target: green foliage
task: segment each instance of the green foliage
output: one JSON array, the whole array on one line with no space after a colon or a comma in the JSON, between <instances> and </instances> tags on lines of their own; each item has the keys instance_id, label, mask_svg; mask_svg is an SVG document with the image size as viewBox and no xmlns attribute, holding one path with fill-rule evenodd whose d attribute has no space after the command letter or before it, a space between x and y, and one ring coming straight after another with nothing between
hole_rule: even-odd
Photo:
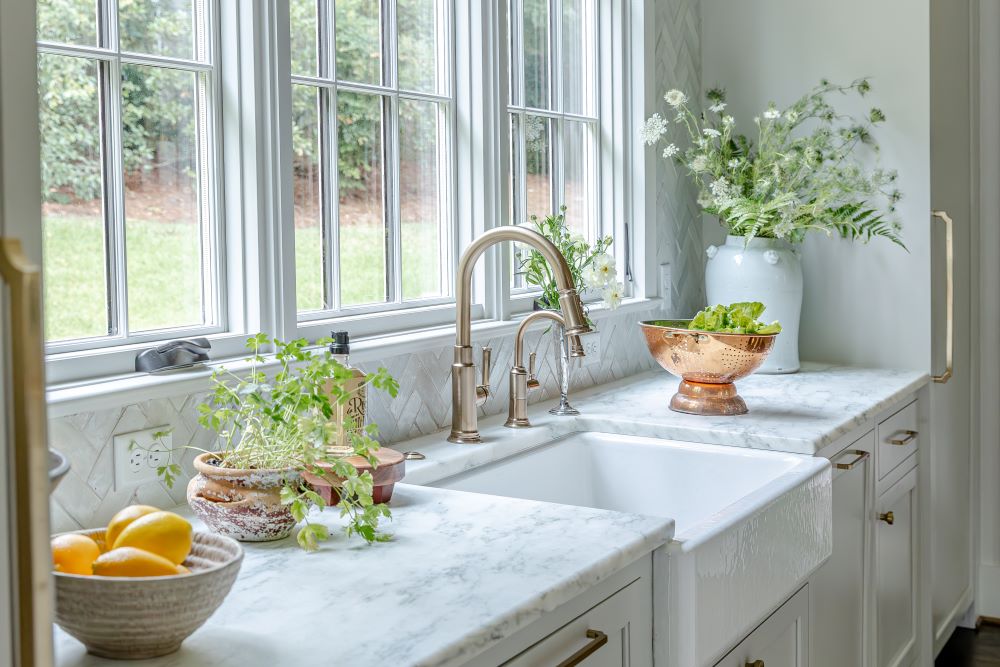
<instances>
[{"instance_id":1,"label":"green foliage","mask_svg":"<svg viewBox=\"0 0 1000 667\"><path fill-rule=\"evenodd\" d=\"M667 91L665 101L676 113L672 122L685 128L691 145L683 149L670 142L662 154L687 168L700 187L699 203L703 210L718 217L731 235L788 239L800 243L808 232L815 230L865 242L881 236L906 249L899 235L900 227L894 216L901 193L895 186L897 173L879 168L865 170L855 159L856 151L864 146L877 153L878 147L871 130L886 119L883 111L873 107L863 119L838 113L828 99L832 94L866 95L872 87L864 78L843 87L824 81L783 110L772 104L753 120L758 132L756 144L735 131L735 119L727 113L725 91L716 88L706 93L707 111L697 115L689 106L687 96L680 90ZM641 132L647 144L656 144L669 131L669 120L654 113Z\"/></svg>"},{"instance_id":2,"label":"green foliage","mask_svg":"<svg viewBox=\"0 0 1000 667\"><path fill-rule=\"evenodd\" d=\"M766 335L780 333L781 327L777 320L767 325L759 319L765 310L764 304L760 302L738 302L728 306L718 305L701 310L695 316L689 325L689 329L711 332L738 334L753 334Z\"/></svg>"},{"instance_id":3,"label":"green foliage","mask_svg":"<svg viewBox=\"0 0 1000 667\"><path fill-rule=\"evenodd\" d=\"M534 215L529 218L530 224L557 247L567 262L577 291L581 293L588 288L600 289L605 302L612 308L618 307L624 287L616 281L617 275L614 258L606 252L614 241L610 235L600 238L591 246L582 234L575 234L567 227L565 216L566 207L561 207L560 212L541 219ZM537 299L542 308L559 310L558 288L551 268L541 253L530 247L519 247L517 257L520 268L527 283L542 287L542 295Z\"/></svg>"}]
</instances>

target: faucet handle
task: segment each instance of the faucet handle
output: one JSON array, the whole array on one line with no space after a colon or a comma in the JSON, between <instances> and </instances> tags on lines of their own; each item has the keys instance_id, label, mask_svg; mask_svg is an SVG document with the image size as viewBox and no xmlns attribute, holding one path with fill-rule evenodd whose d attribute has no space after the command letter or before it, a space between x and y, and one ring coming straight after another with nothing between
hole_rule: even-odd
<instances>
[{"instance_id":1,"label":"faucet handle","mask_svg":"<svg viewBox=\"0 0 1000 667\"><path fill-rule=\"evenodd\" d=\"M490 395L490 375L491 355L492 351L491 347L485 346L482 351L482 383L476 387L476 404L480 406L484 404Z\"/></svg>"},{"instance_id":2,"label":"faucet handle","mask_svg":"<svg viewBox=\"0 0 1000 667\"><path fill-rule=\"evenodd\" d=\"M540 384L536 376L536 364L537 352L531 352L529 356L529 363L527 385L528 390L537 388Z\"/></svg>"}]
</instances>

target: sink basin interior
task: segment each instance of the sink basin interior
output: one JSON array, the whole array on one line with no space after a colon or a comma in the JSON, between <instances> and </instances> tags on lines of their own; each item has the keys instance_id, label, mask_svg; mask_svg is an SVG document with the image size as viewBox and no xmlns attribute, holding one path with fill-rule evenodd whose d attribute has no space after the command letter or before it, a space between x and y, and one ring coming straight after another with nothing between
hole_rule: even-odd
<instances>
[{"instance_id":1,"label":"sink basin interior","mask_svg":"<svg viewBox=\"0 0 1000 667\"><path fill-rule=\"evenodd\" d=\"M672 518L675 522L675 537L682 538L696 526L802 464L804 457L792 454L637 437L585 432L571 434L534 449L438 481L432 485L443 488Z\"/></svg>"}]
</instances>

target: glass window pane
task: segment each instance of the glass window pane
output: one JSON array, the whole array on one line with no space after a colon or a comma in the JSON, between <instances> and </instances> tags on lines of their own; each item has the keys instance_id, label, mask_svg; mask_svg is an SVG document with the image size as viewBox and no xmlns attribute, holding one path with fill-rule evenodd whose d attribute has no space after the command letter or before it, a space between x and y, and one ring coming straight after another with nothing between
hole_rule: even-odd
<instances>
[{"instance_id":1,"label":"glass window pane","mask_svg":"<svg viewBox=\"0 0 1000 667\"><path fill-rule=\"evenodd\" d=\"M338 212L340 289L342 305L347 306L383 302L387 299L386 278L386 234L383 195L383 137L382 122L383 100L382 96L340 91L337 98L339 202Z\"/></svg>"},{"instance_id":2,"label":"glass window pane","mask_svg":"<svg viewBox=\"0 0 1000 667\"><path fill-rule=\"evenodd\" d=\"M289 6L290 22L291 73L309 76L318 76L320 73L318 61L318 0L290 0Z\"/></svg>"},{"instance_id":3,"label":"glass window pane","mask_svg":"<svg viewBox=\"0 0 1000 667\"><path fill-rule=\"evenodd\" d=\"M200 48L196 50L195 38L196 34L195 24L196 10L203 23L204 11L204 0L133 0L119 2L119 31L121 50L126 51L191 59L206 59Z\"/></svg>"},{"instance_id":4,"label":"glass window pane","mask_svg":"<svg viewBox=\"0 0 1000 667\"><path fill-rule=\"evenodd\" d=\"M549 0L523 0L522 6L523 16L523 68L525 105L533 108L550 109L550 66L551 56L549 34Z\"/></svg>"},{"instance_id":5,"label":"glass window pane","mask_svg":"<svg viewBox=\"0 0 1000 667\"><path fill-rule=\"evenodd\" d=\"M382 80L382 61L381 0L335 0L336 55L337 79L365 83L380 84Z\"/></svg>"},{"instance_id":6,"label":"glass window pane","mask_svg":"<svg viewBox=\"0 0 1000 667\"><path fill-rule=\"evenodd\" d=\"M399 109L400 125L400 199L403 284L403 299L441 296L446 292L442 276L445 253L443 246L446 238L443 228L439 166L441 146L440 131L443 114L437 103L401 99Z\"/></svg>"},{"instance_id":7,"label":"glass window pane","mask_svg":"<svg viewBox=\"0 0 1000 667\"><path fill-rule=\"evenodd\" d=\"M439 65L437 58L440 35L439 20L443 11L440 0L397 0L398 80L400 89L428 92L438 92L442 82L438 81Z\"/></svg>"},{"instance_id":8,"label":"glass window pane","mask_svg":"<svg viewBox=\"0 0 1000 667\"><path fill-rule=\"evenodd\" d=\"M205 323L202 277L206 259L202 256L207 247L200 212L203 197L199 185L199 142L198 75L178 70L125 64L122 69L124 167L125 171L125 214L129 328L138 331Z\"/></svg>"},{"instance_id":9,"label":"glass window pane","mask_svg":"<svg viewBox=\"0 0 1000 667\"><path fill-rule=\"evenodd\" d=\"M549 119L525 113L524 118L525 166L525 195L527 216L536 215L541 218L548 216L554 212L552 197L551 140L551 129Z\"/></svg>"},{"instance_id":10,"label":"glass window pane","mask_svg":"<svg viewBox=\"0 0 1000 667\"><path fill-rule=\"evenodd\" d=\"M563 0L563 13L562 34L563 38L562 63L563 78L562 83L562 105L564 112L593 115L594 111L596 68L595 58L596 52L594 36L595 26L594 16L595 8L592 0Z\"/></svg>"},{"instance_id":11,"label":"glass window pane","mask_svg":"<svg viewBox=\"0 0 1000 667\"><path fill-rule=\"evenodd\" d=\"M324 271L325 256L323 239L322 212L321 148L319 122L319 90L309 86L292 85L293 111L293 169L297 307L299 311L319 310L328 306L325 296Z\"/></svg>"},{"instance_id":12,"label":"glass window pane","mask_svg":"<svg viewBox=\"0 0 1000 667\"><path fill-rule=\"evenodd\" d=\"M53 341L107 335L109 331L103 191L98 63L87 59L43 54L39 56L39 91L42 179L46 340Z\"/></svg>"},{"instance_id":13,"label":"glass window pane","mask_svg":"<svg viewBox=\"0 0 1000 667\"><path fill-rule=\"evenodd\" d=\"M583 234L590 240L594 240L596 232L596 200L595 195L596 179L596 127L590 123L571 121L566 120L563 127L564 203L567 208L566 215L567 225L575 232Z\"/></svg>"},{"instance_id":14,"label":"glass window pane","mask_svg":"<svg viewBox=\"0 0 1000 667\"><path fill-rule=\"evenodd\" d=\"M95 46L98 39L97 19L98 15L97 0L37 0L37 34L39 40Z\"/></svg>"}]
</instances>

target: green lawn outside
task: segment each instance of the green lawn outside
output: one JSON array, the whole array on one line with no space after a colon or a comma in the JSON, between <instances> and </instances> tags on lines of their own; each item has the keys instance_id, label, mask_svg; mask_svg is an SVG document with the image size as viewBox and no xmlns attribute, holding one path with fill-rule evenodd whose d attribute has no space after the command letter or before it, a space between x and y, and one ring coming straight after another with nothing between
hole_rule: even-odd
<instances>
[{"instance_id":1,"label":"green lawn outside","mask_svg":"<svg viewBox=\"0 0 1000 667\"><path fill-rule=\"evenodd\" d=\"M127 232L127 250L130 329L135 330L201 323L200 269L198 227L184 223L130 220ZM97 218L49 215L44 222L46 334L48 341L106 334L107 310L104 272L103 223ZM384 298L384 235L380 227L352 226L341 230L343 260L341 274L344 304L376 303ZM436 224L404 223L402 229L403 279L404 298L438 295L440 287L438 230ZM300 311L322 307L321 247L319 227L296 228L297 297Z\"/></svg>"}]
</instances>

